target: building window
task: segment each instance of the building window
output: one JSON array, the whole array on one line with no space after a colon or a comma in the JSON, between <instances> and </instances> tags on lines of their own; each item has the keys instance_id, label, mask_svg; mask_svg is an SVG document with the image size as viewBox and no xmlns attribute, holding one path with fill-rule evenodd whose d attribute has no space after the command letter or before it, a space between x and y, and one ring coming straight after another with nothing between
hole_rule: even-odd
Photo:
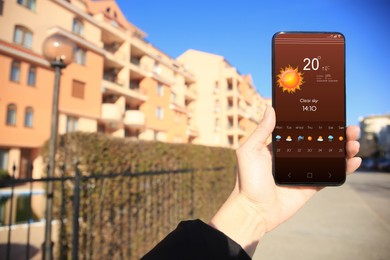
<instances>
[{"instance_id":1,"label":"building window","mask_svg":"<svg viewBox=\"0 0 390 260\"><path fill-rule=\"evenodd\" d=\"M72 90L72 97L78 98L80 99L84 99L85 83L80 81L74 80L73 79Z\"/></svg>"},{"instance_id":2,"label":"building window","mask_svg":"<svg viewBox=\"0 0 390 260\"><path fill-rule=\"evenodd\" d=\"M10 80L15 82L19 82L20 80L20 62L18 61L13 61L11 65L11 69Z\"/></svg>"},{"instance_id":3,"label":"building window","mask_svg":"<svg viewBox=\"0 0 390 260\"><path fill-rule=\"evenodd\" d=\"M0 14L2 17L3 14L4 0L0 0Z\"/></svg>"},{"instance_id":4,"label":"building window","mask_svg":"<svg viewBox=\"0 0 390 260\"><path fill-rule=\"evenodd\" d=\"M32 32L28 29L22 26L17 26L19 25L15 26L13 41L15 43L22 45L23 47L30 48L32 47Z\"/></svg>"},{"instance_id":5,"label":"building window","mask_svg":"<svg viewBox=\"0 0 390 260\"><path fill-rule=\"evenodd\" d=\"M17 108L15 104L9 104L7 107L7 111L6 124L8 125L15 126L16 124L16 116Z\"/></svg>"},{"instance_id":6,"label":"building window","mask_svg":"<svg viewBox=\"0 0 390 260\"><path fill-rule=\"evenodd\" d=\"M29 9L34 11L36 6L36 0L17 0L17 3Z\"/></svg>"},{"instance_id":7,"label":"building window","mask_svg":"<svg viewBox=\"0 0 390 260\"><path fill-rule=\"evenodd\" d=\"M78 130L78 118L73 116L67 116L66 129L66 133L75 132Z\"/></svg>"},{"instance_id":8,"label":"building window","mask_svg":"<svg viewBox=\"0 0 390 260\"><path fill-rule=\"evenodd\" d=\"M76 18L74 18L73 21L72 29L73 33L77 34L81 36L84 34L84 25L80 19Z\"/></svg>"},{"instance_id":9,"label":"building window","mask_svg":"<svg viewBox=\"0 0 390 260\"><path fill-rule=\"evenodd\" d=\"M36 67L34 66L30 66L28 73L28 77L27 84L30 86L35 86L36 82Z\"/></svg>"},{"instance_id":10,"label":"building window","mask_svg":"<svg viewBox=\"0 0 390 260\"><path fill-rule=\"evenodd\" d=\"M218 113L220 110L220 103L218 99L216 100L215 101L215 107L214 111Z\"/></svg>"},{"instance_id":11,"label":"building window","mask_svg":"<svg viewBox=\"0 0 390 260\"><path fill-rule=\"evenodd\" d=\"M25 121L24 123L25 127L29 127L29 128L33 127L33 108L31 107L27 107L25 111Z\"/></svg>"},{"instance_id":12,"label":"building window","mask_svg":"<svg viewBox=\"0 0 390 260\"><path fill-rule=\"evenodd\" d=\"M229 146L233 146L234 142L233 137L231 136L228 137L228 142Z\"/></svg>"},{"instance_id":13,"label":"building window","mask_svg":"<svg viewBox=\"0 0 390 260\"><path fill-rule=\"evenodd\" d=\"M155 60L153 68L153 72L157 74L161 74L162 70L158 62L156 61Z\"/></svg>"},{"instance_id":14,"label":"building window","mask_svg":"<svg viewBox=\"0 0 390 260\"><path fill-rule=\"evenodd\" d=\"M7 170L8 170L8 150L6 149L0 149L0 169Z\"/></svg>"},{"instance_id":15,"label":"building window","mask_svg":"<svg viewBox=\"0 0 390 260\"><path fill-rule=\"evenodd\" d=\"M215 130L217 133L220 129L220 127L219 118L216 118L215 121Z\"/></svg>"},{"instance_id":16,"label":"building window","mask_svg":"<svg viewBox=\"0 0 390 260\"><path fill-rule=\"evenodd\" d=\"M157 107L156 110L156 118L160 120L163 120L164 113L163 108L159 107Z\"/></svg>"},{"instance_id":17,"label":"building window","mask_svg":"<svg viewBox=\"0 0 390 260\"><path fill-rule=\"evenodd\" d=\"M229 91L233 90L233 86L232 82L228 81L227 84L227 90Z\"/></svg>"},{"instance_id":18,"label":"building window","mask_svg":"<svg viewBox=\"0 0 390 260\"><path fill-rule=\"evenodd\" d=\"M159 96L163 96L164 92L164 88L163 85L159 84L157 86L157 95Z\"/></svg>"},{"instance_id":19,"label":"building window","mask_svg":"<svg viewBox=\"0 0 390 260\"><path fill-rule=\"evenodd\" d=\"M215 81L214 92L215 94L219 93L219 82L217 81Z\"/></svg>"},{"instance_id":20,"label":"building window","mask_svg":"<svg viewBox=\"0 0 390 260\"><path fill-rule=\"evenodd\" d=\"M74 50L74 62L81 65L85 65L86 63L86 50L77 46Z\"/></svg>"},{"instance_id":21,"label":"building window","mask_svg":"<svg viewBox=\"0 0 390 260\"><path fill-rule=\"evenodd\" d=\"M176 103L177 96L176 93L172 92L171 91L172 96L171 94L171 103Z\"/></svg>"}]
</instances>

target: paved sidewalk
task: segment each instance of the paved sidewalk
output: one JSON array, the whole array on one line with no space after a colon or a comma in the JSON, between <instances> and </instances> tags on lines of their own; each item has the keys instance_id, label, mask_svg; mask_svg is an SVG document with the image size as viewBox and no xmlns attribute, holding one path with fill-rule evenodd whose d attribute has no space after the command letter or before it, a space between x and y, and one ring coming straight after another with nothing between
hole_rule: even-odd
<instances>
[{"instance_id":1,"label":"paved sidewalk","mask_svg":"<svg viewBox=\"0 0 390 260\"><path fill-rule=\"evenodd\" d=\"M353 259L385 260L390 259L390 173L361 173L348 177L347 183L341 187L327 188L318 193L306 206L291 219L263 238L258 247L253 259L269 259L273 260L284 259L294 260L299 259L320 259L344 260Z\"/></svg>"}]
</instances>

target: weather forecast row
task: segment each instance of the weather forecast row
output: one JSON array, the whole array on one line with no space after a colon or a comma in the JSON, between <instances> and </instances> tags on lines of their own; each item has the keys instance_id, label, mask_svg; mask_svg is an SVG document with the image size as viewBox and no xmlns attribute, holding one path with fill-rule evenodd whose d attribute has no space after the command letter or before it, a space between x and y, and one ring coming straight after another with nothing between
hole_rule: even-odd
<instances>
[{"instance_id":1,"label":"weather forecast row","mask_svg":"<svg viewBox=\"0 0 390 260\"><path fill-rule=\"evenodd\" d=\"M310 135L306 137L302 135L299 135L294 138L290 135L287 135L285 138L280 135L276 135L275 137L275 141L278 142L285 140L287 142L293 142L293 140L296 140L297 142L301 142L305 140L309 141L315 140L318 142L322 142L327 141L332 142L337 139L332 135L328 135L325 139L322 135L320 135L316 138ZM344 139L345 138L341 135L337 138L339 141L343 141Z\"/></svg>"}]
</instances>

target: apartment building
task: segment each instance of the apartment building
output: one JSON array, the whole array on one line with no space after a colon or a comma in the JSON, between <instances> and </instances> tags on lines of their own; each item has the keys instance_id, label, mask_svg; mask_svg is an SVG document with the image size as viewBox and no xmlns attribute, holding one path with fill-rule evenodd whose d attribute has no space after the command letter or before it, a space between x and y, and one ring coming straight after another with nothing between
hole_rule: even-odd
<instances>
[{"instance_id":1,"label":"apartment building","mask_svg":"<svg viewBox=\"0 0 390 260\"><path fill-rule=\"evenodd\" d=\"M267 101L261 97L254 87L252 79L250 75L241 75L224 57L209 53L193 50L188 50L177 59L194 73L197 80L197 88L198 94L197 105L195 111L195 124L200 126L199 131L198 143L208 145L236 148L245 141L255 128L262 116L266 106Z\"/></svg>"},{"instance_id":2,"label":"apartment building","mask_svg":"<svg viewBox=\"0 0 390 260\"><path fill-rule=\"evenodd\" d=\"M42 44L47 37L54 34L64 35L75 43L74 62L62 71L59 106L59 134L73 131L102 132L118 137L126 137L134 139L197 143L198 131L192 120L194 116L192 112L197 97L195 77L179 63L145 40L146 34L128 21L114 1L65 0L11 0L3 3L0 15L0 85L0 167L11 173L14 165L16 166L16 177L29 177L29 164L34 163L33 177L37 177L41 175L43 165L38 150L50 135L50 129L54 76L53 70L42 55Z\"/></svg>"},{"instance_id":3,"label":"apartment building","mask_svg":"<svg viewBox=\"0 0 390 260\"><path fill-rule=\"evenodd\" d=\"M147 34L127 20L114 0L93 1L89 0L10 0L4 2L0 11L0 84L0 168L12 173L14 164L16 168L15 177L30 177L29 165L34 164L33 177L40 177L44 166L38 151L44 142L49 139L54 81L54 71L42 55L42 44L49 35L58 34L68 37L75 43L74 61L62 71L59 106L59 134L77 131L105 133L114 137L128 138L132 140L153 140L176 143L189 143L237 148L253 130L260 119L265 107L265 101L256 91L250 75L243 76L222 56L191 50L187 51L176 60L145 40Z\"/></svg>"},{"instance_id":4,"label":"apartment building","mask_svg":"<svg viewBox=\"0 0 390 260\"><path fill-rule=\"evenodd\" d=\"M181 64L145 40L146 33L127 21L115 1L83 1L86 5L86 11L101 23L101 39L104 55L104 63L102 87L102 117L98 124L98 131L111 134L114 136L145 140L156 140L165 142L190 143L196 142L198 131L195 125L190 122L192 115L190 111L196 99L196 82L194 76Z\"/></svg>"},{"instance_id":5,"label":"apartment building","mask_svg":"<svg viewBox=\"0 0 390 260\"><path fill-rule=\"evenodd\" d=\"M0 19L0 91L0 166L12 174L12 166L16 165L16 177L29 177L29 164L34 163L34 175L42 172L42 165L39 155L39 148L49 138L54 80L54 74L49 64L42 55L42 43L49 35L58 34L69 37L76 44L74 62L62 72L59 106L59 133L77 130L84 131L96 131L101 112L101 83L104 54L101 45L99 24L86 13L67 1L31 0L12 0L4 2Z\"/></svg>"}]
</instances>

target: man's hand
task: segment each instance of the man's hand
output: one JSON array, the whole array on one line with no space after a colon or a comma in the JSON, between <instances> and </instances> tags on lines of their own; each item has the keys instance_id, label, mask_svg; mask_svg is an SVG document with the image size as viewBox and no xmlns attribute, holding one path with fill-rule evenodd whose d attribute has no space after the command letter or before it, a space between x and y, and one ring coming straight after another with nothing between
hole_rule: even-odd
<instances>
[{"instance_id":1,"label":"man's hand","mask_svg":"<svg viewBox=\"0 0 390 260\"><path fill-rule=\"evenodd\" d=\"M275 185L272 173L272 154L270 145L267 142L275 126L275 113L273 108L268 106L265 112L262 120L254 132L242 146L236 151L238 163L238 169L236 185L232 193L229 198L213 218L209 224L223 232L242 246L250 256L252 256L259 240L263 234L270 231L294 215L315 193L319 191L322 187L295 186L285 187ZM346 145L347 155L346 163L347 167L347 173L351 174L360 166L361 158L355 157L359 150L359 143L356 141L359 133L359 128L355 126L347 127L347 141Z\"/></svg>"}]
</instances>

